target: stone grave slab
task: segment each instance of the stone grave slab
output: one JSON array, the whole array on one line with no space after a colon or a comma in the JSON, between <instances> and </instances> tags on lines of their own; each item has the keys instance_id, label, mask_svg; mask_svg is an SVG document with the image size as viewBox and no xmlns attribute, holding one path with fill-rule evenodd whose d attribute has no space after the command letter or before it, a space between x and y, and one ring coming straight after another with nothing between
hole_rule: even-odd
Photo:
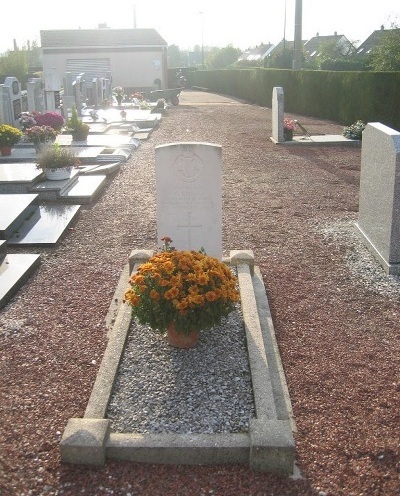
<instances>
[{"instance_id":1,"label":"stone grave slab","mask_svg":"<svg viewBox=\"0 0 400 496\"><path fill-rule=\"evenodd\" d=\"M86 161L88 160L95 161L95 160L99 154L103 152L106 147L104 146L92 146L90 147L85 144L87 143L82 143L82 146L79 146L74 143L73 148L76 154L79 158L82 161Z\"/></svg>"},{"instance_id":2,"label":"stone grave slab","mask_svg":"<svg viewBox=\"0 0 400 496\"><path fill-rule=\"evenodd\" d=\"M126 119L122 120L120 112L122 111L116 108L102 109L97 110L99 118L97 123L102 121L104 124L121 123L135 123L138 121L148 122L148 127L153 127L162 118L161 114L152 114L150 109L136 109L124 107L126 114ZM87 109L82 112L82 120L87 123L93 122L89 114L90 110Z\"/></svg>"},{"instance_id":3,"label":"stone grave slab","mask_svg":"<svg viewBox=\"0 0 400 496\"><path fill-rule=\"evenodd\" d=\"M84 142L83 146L92 147L92 146L99 147L101 146L106 147L111 147L116 148L123 147L127 147L138 148L138 141L131 137L118 134L104 134L106 135L97 134L95 135L89 135L86 142ZM81 145L78 145L72 141L72 135L63 134L57 136L56 143L65 146L74 145L72 146L77 147Z\"/></svg>"},{"instance_id":4,"label":"stone grave slab","mask_svg":"<svg viewBox=\"0 0 400 496\"><path fill-rule=\"evenodd\" d=\"M0 163L25 162L33 162L36 158L36 152L34 146L18 146L12 147L12 151L10 156L0 156Z\"/></svg>"},{"instance_id":5,"label":"stone grave slab","mask_svg":"<svg viewBox=\"0 0 400 496\"><path fill-rule=\"evenodd\" d=\"M15 162L13 163L0 163L0 193L27 193L29 186L38 180L42 174L42 171L37 169L35 163L31 162Z\"/></svg>"},{"instance_id":6,"label":"stone grave slab","mask_svg":"<svg viewBox=\"0 0 400 496\"><path fill-rule=\"evenodd\" d=\"M70 178L62 180L48 180L46 179L37 183L30 188L30 192L39 195L40 200L48 200L53 201L57 200L64 191L69 188L77 181L79 173L79 169L73 169Z\"/></svg>"},{"instance_id":7,"label":"stone grave slab","mask_svg":"<svg viewBox=\"0 0 400 496\"><path fill-rule=\"evenodd\" d=\"M76 204L91 203L100 193L105 185L106 175L79 175L76 182L71 187L61 193L60 198L64 201L68 201Z\"/></svg>"},{"instance_id":8,"label":"stone grave slab","mask_svg":"<svg viewBox=\"0 0 400 496\"><path fill-rule=\"evenodd\" d=\"M345 137L341 135L322 135L298 136L294 135L292 141L285 141L279 144L290 145L288 146L295 145L335 145L339 144L342 145L360 147L362 142L359 140L353 140Z\"/></svg>"},{"instance_id":9,"label":"stone grave slab","mask_svg":"<svg viewBox=\"0 0 400 496\"><path fill-rule=\"evenodd\" d=\"M148 139L151 133L149 130L142 130L145 132L136 132L133 136L134 138L139 140L143 140L143 141Z\"/></svg>"},{"instance_id":10,"label":"stone grave slab","mask_svg":"<svg viewBox=\"0 0 400 496\"><path fill-rule=\"evenodd\" d=\"M9 300L23 285L28 278L40 263L40 254L7 254L3 260L0 260L0 308L4 307Z\"/></svg>"},{"instance_id":11,"label":"stone grave slab","mask_svg":"<svg viewBox=\"0 0 400 496\"><path fill-rule=\"evenodd\" d=\"M8 240L8 245L51 245L57 243L80 209L80 205L60 205L50 204L37 207L33 214L17 229L16 229Z\"/></svg>"},{"instance_id":12,"label":"stone grave slab","mask_svg":"<svg viewBox=\"0 0 400 496\"><path fill-rule=\"evenodd\" d=\"M81 166L79 167L79 171L80 175L94 175L101 174L110 175L115 173L119 171L121 167L121 162L110 162L112 163L97 164L93 165Z\"/></svg>"},{"instance_id":13,"label":"stone grave slab","mask_svg":"<svg viewBox=\"0 0 400 496\"><path fill-rule=\"evenodd\" d=\"M114 161L126 162L132 154L134 150L131 148L104 148L100 154L96 158L96 162L116 162Z\"/></svg>"},{"instance_id":14,"label":"stone grave slab","mask_svg":"<svg viewBox=\"0 0 400 496\"><path fill-rule=\"evenodd\" d=\"M96 122L91 121L90 123L89 119L86 123L89 124L89 135L96 134L100 134L104 133L108 130L109 126L109 125L104 122L100 122L96 121Z\"/></svg>"},{"instance_id":15,"label":"stone grave slab","mask_svg":"<svg viewBox=\"0 0 400 496\"><path fill-rule=\"evenodd\" d=\"M0 194L0 210L1 214L0 219L0 239L9 239L14 228L22 224L27 217L29 217L36 208L34 203L38 196L37 194Z\"/></svg>"},{"instance_id":16,"label":"stone grave slab","mask_svg":"<svg viewBox=\"0 0 400 496\"><path fill-rule=\"evenodd\" d=\"M222 148L218 145L207 143L175 143L155 147L156 161L157 221L158 245L162 245L161 238L165 236L172 238L174 247L181 250L199 250L203 247L208 255L222 259Z\"/></svg>"}]
</instances>

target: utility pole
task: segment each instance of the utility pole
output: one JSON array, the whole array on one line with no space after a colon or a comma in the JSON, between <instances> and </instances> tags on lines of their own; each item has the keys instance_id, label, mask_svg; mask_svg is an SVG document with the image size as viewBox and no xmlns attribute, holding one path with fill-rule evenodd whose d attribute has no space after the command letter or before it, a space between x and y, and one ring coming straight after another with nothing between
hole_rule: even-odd
<instances>
[{"instance_id":1,"label":"utility pole","mask_svg":"<svg viewBox=\"0 0 400 496\"><path fill-rule=\"evenodd\" d=\"M301 70L302 48L302 0L296 0L295 13L295 19L294 42L294 49L293 70Z\"/></svg>"},{"instance_id":2,"label":"utility pole","mask_svg":"<svg viewBox=\"0 0 400 496\"><path fill-rule=\"evenodd\" d=\"M203 71L204 69L204 12L199 12L199 13L201 16L201 48L202 66Z\"/></svg>"}]
</instances>

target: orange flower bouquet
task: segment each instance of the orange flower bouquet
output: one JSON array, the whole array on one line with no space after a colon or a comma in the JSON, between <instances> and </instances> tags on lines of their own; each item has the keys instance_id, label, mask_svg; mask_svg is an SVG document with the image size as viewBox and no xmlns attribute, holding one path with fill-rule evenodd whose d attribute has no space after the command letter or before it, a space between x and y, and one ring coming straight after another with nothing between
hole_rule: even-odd
<instances>
[{"instance_id":1,"label":"orange flower bouquet","mask_svg":"<svg viewBox=\"0 0 400 496\"><path fill-rule=\"evenodd\" d=\"M147 324L153 329L163 332L167 330L172 321L178 333L189 333L194 330L199 331L220 323L222 318L234 310L234 303L239 301L239 292L237 288L237 279L227 265L216 258L207 255L202 251L179 251L169 247L170 238L163 238L165 249L152 257L140 266L138 270L130 279L130 289L125 292L125 299L132 307L132 313L143 324Z\"/></svg>"}]
</instances>

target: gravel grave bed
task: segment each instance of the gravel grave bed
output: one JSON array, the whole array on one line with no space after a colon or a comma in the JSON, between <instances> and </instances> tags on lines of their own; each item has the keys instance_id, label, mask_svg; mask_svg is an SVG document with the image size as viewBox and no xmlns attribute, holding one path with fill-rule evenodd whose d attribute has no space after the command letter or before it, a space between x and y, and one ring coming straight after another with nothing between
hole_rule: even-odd
<instances>
[{"instance_id":1,"label":"gravel grave bed","mask_svg":"<svg viewBox=\"0 0 400 496\"><path fill-rule=\"evenodd\" d=\"M180 350L169 346L164 335L141 325L134 319L132 323L108 410L107 416L111 421L111 430L115 432L205 434L218 433L248 432L249 420L255 416L250 371L245 341L245 335L240 309L238 308L217 326L201 332L198 346L189 350Z\"/></svg>"},{"instance_id":2,"label":"gravel grave bed","mask_svg":"<svg viewBox=\"0 0 400 496\"><path fill-rule=\"evenodd\" d=\"M10 302L0 312L0 494L9 496L48 495L152 495L334 496L391 496L400 493L399 439L400 385L400 291L398 279L387 277L352 233L351 224L357 220L361 151L359 147L274 145L271 141L271 110L219 95L184 90L179 105L167 110L160 125L111 179L97 202L82 207L76 221L56 247L40 249L42 264ZM253 472L246 466L177 466L108 461L103 468L61 465L59 443L69 418L83 416L107 343L105 319L122 271L133 249L156 249L154 146L181 141L198 141L220 144L223 151L223 256L231 250L252 249L264 280L296 423L296 458L301 477L291 478ZM310 134L342 134L342 124L289 113L285 116L298 120ZM10 252L29 252L33 250L13 248Z\"/></svg>"}]
</instances>

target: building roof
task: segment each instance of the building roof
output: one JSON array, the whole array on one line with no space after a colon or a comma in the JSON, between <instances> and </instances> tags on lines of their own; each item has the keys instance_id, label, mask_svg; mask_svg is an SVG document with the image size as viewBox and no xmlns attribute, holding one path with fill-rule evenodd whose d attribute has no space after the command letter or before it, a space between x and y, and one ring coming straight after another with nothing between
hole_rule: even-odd
<instances>
[{"instance_id":1,"label":"building roof","mask_svg":"<svg viewBox=\"0 0 400 496\"><path fill-rule=\"evenodd\" d=\"M267 56L274 46L274 45L270 43L268 44L262 44L252 49L249 49L244 52L239 56L238 61L244 61L242 60L253 61L258 61L262 60Z\"/></svg>"},{"instance_id":2,"label":"building roof","mask_svg":"<svg viewBox=\"0 0 400 496\"><path fill-rule=\"evenodd\" d=\"M333 42L336 43L344 37L344 35L337 35L336 33L333 35L321 36L317 33L318 34L314 37L308 40L305 44L305 48L308 53L318 52L321 46L322 45Z\"/></svg>"},{"instance_id":3,"label":"building roof","mask_svg":"<svg viewBox=\"0 0 400 496\"><path fill-rule=\"evenodd\" d=\"M41 42L42 49L59 48L93 47L150 46L166 46L167 42L161 37L155 29L120 29L101 28L97 29L78 29L56 30L40 30Z\"/></svg>"},{"instance_id":4,"label":"building roof","mask_svg":"<svg viewBox=\"0 0 400 496\"><path fill-rule=\"evenodd\" d=\"M400 28L392 29L385 30L383 24L380 29L373 31L371 35L359 46L357 50L357 54L362 55L369 54L380 42L383 36L388 34L394 31L399 31L400 33Z\"/></svg>"},{"instance_id":5,"label":"building roof","mask_svg":"<svg viewBox=\"0 0 400 496\"><path fill-rule=\"evenodd\" d=\"M311 57L318 56L321 52L322 47L328 44L334 44L337 48L342 54L342 55L346 55L354 50L353 44L348 40L346 36L342 34L338 35L335 31L334 35L322 36L318 34L314 37L308 40L304 45L305 52Z\"/></svg>"},{"instance_id":6,"label":"building roof","mask_svg":"<svg viewBox=\"0 0 400 496\"><path fill-rule=\"evenodd\" d=\"M292 40L283 39L273 48L273 52L279 52L284 50L293 50L295 42ZM303 47L307 41L308 40L302 40L301 43Z\"/></svg>"}]
</instances>

